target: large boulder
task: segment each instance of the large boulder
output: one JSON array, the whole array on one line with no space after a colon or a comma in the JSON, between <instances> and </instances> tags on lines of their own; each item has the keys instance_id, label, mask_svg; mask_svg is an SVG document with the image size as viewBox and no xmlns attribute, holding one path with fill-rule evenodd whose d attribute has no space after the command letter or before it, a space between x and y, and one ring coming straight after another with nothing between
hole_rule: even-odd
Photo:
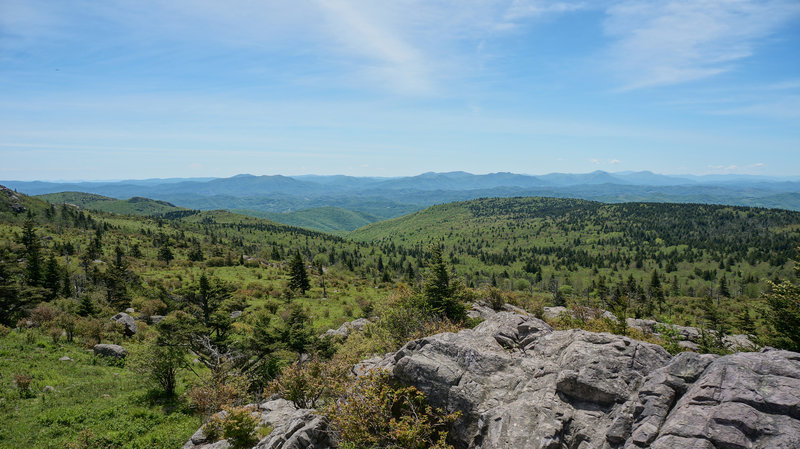
<instances>
[{"instance_id":1,"label":"large boulder","mask_svg":"<svg viewBox=\"0 0 800 449\"><path fill-rule=\"evenodd\" d=\"M456 448L627 448L800 448L800 354L776 350L720 356L683 353L671 358L660 346L606 333L594 333L581 330L553 331L546 323L526 315L480 310L485 321L472 330L437 335L410 342L396 353L362 364L356 372L364 372L367 367L388 369L396 380L419 387L435 406L462 414L450 434Z\"/></svg>"},{"instance_id":2,"label":"large boulder","mask_svg":"<svg viewBox=\"0 0 800 449\"><path fill-rule=\"evenodd\" d=\"M611 415L623 406L650 372L666 364L671 356L659 346L609 334L598 334L580 330L554 331L549 325L533 317L507 312L500 312L488 318L474 329L437 335L412 342L377 365L388 369L397 380L415 386L426 393L434 406L462 413L451 434L455 446L463 448L603 447L605 435L612 423Z\"/></svg>"},{"instance_id":3,"label":"large boulder","mask_svg":"<svg viewBox=\"0 0 800 449\"><path fill-rule=\"evenodd\" d=\"M119 359L127 357L127 350L123 347L119 345L113 344L96 344L93 348L94 355L109 357L119 358Z\"/></svg>"},{"instance_id":4,"label":"large boulder","mask_svg":"<svg viewBox=\"0 0 800 449\"><path fill-rule=\"evenodd\" d=\"M112 317L111 320L124 326L124 331L127 336L131 336L135 335L138 330L138 327L133 317L124 312L120 312Z\"/></svg>"}]
</instances>

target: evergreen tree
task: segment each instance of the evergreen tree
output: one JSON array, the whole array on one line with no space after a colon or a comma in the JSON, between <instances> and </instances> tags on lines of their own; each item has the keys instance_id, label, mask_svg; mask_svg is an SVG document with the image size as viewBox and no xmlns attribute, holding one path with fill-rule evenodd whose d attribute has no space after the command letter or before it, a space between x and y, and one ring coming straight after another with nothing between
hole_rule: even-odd
<instances>
[{"instance_id":1,"label":"evergreen tree","mask_svg":"<svg viewBox=\"0 0 800 449\"><path fill-rule=\"evenodd\" d=\"M93 301L89 295L83 295L80 300L78 307L78 312L77 310L78 315L85 317L94 315L96 310Z\"/></svg>"},{"instance_id":2,"label":"evergreen tree","mask_svg":"<svg viewBox=\"0 0 800 449\"><path fill-rule=\"evenodd\" d=\"M159 250L158 259L164 262L168 265L174 258L173 253L168 243L164 243Z\"/></svg>"},{"instance_id":3,"label":"evergreen tree","mask_svg":"<svg viewBox=\"0 0 800 449\"><path fill-rule=\"evenodd\" d=\"M68 269L65 268L63 271L63 275L62 288L61 295L66 298L70 298L73 294L70 276Z\"/></svg>"},{"instance_id":4,"label":"evergreen tree","mask_svg":"<svg viewBox=\"0 0 800 449\"><path fill-rule=\"evenodd\" d=\"M32 214L29 211L28 217L25 222L23 228L22 242L25 247L26 262L25 273L25 280L28 285L33 286L39 286L42 282L42 260L40 250L40 243L36 233Z\"/></svg>"},{"instance_id":5,"label":"evergreen tree","mask_svg":"<svg viewBox=\"0 0 800 449\"><path fill-rule=\"evenodd\" d=\"M119 246L115 246L115 258L113 262L107 270L104 276L108 302L118 308L124 308L128 306L130 301L130 297L128 291L128 285L131 280L131 275L128 264L124 259L124 252Z\"/></svg>"},{"instance_id":6,"label":"evergreen tree","mask_svg":"<svg viewBox=\"0 0 800 449\"><path fill-rule=\"evenodd\" d=\"M310 287L310 282L306 271L305 264L298 250L296 251L290 263L289 268L290 273L289 288L293 290L299 290L303 295Z\"/></svg>"},{"instance_id":7,"label":"evergreen tree","mask_svg":"<svg viewBox=\"0 0 800 449\"><path fill-rule=\"evenodd\" d=\"M9 261L10 253L3 247L0 251L0 324L12 326L16 320L21 316L27 301L25 297L21 296L19 286L12 270L14 264Z\"/></svg>"},{"instance_id":8,"label":"evergreen tree","mask_svg":"<svg viewBox=\"0 0 800 449\"><path fill-rule=\"evenodd\" d=\"M771 291L765 295L767 301L771 309L770 320L773 327L772 344L776 347L793 351L800 352L800 286L787 280L780 283L769 282ZM800 264L795 263L795 272L800 276Z\"/></svg>"},{"instance_id":9,"label":"evergreen tree","mask_svg":"<svg viewBox=\"0 0 800 449\"><path fill-rule=\"evenodd\" d=\"M723 275L719 280L718 287L718 291L720 296L723 297L730 297L730 293L729 291L726 277Z\"/></svg>"},{"instance_id":10,"label":"evergreen tree","mask_svg":"<svg viewBox=\"0 0 800 449\"><path fill-rule=\"evenodd\" d=\"M58 264L53 254L51 253L45 265L43 280L43 287L47 290L46 295L46 300L51 301L57 297L60 291L60 279L61 277Z\"/></svg>"},{"instance_id":11,"label":"evergreen tree","mask_svg":"<svg viewBox=\"0 0 800 449\"><path fill-rule=\"evenodd\" d=\"M659 312L663 312L665 298L659 274L656 269L652 273L648 291L650 296L651 301L654 301L658 308Z\"/></svg>"},{"instance_id":12,"label":"evergreen tree","mask_svg":"<svg viewBox=\"0 0 800 449\"><path fill-rule=\"evenodd\" d=\"M437 247L433 247L431 250L432 255L428 266L429 270L428 276L423 286L423 293L428 306L436 313L444 316L454 321L460 321L464 319L466 315L466 309L463 303L459 299L455 297L456 289L451 285L450 278L446 264L443 260L441 250Z\"/></svg>"}]
</instances>

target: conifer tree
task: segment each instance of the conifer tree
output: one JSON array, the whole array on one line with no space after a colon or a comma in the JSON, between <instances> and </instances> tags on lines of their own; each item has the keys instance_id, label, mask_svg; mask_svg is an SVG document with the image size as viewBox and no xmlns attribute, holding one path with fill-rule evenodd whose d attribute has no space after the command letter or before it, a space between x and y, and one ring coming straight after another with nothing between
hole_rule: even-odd
<instances>
[{"instance_id":1,"label":"conifer tree","mask_svg":"<svg viewBox=\"0 0 800 449\"><path fill-rule=\"evenodd\" d=\"M60 291L60 277L59 267L54 255L51 253L45 265L43 280L43 287L47 290L45 294L48 301L55 299L58 295Z\"/></svg>"},{"instance_id":2,"label":"conifer tree","mask_svg":"<svg viewBox=\"0 0 800 449\"><path fill-rule=\"evenodd\" d=\"M293 290L299 290L303 295L310 287L310 283L303 259L298 251L296 251L289 265L290 275L289 288Z\"/></svg>"},{"instance_id":3,"label":"conifer tree","mask_svg":"<svg viewBox=\"0 0 800 449\"><path fill-rule=\"evenodd\" d=\"M23 229L22 242L25 247L26 260L25 275L25 280L28 285L33 286L39 286L42 282L42 263L39 240L35 230L33 216L29 211L28 217L25 222Z\"/></svg>"}]
</instances>

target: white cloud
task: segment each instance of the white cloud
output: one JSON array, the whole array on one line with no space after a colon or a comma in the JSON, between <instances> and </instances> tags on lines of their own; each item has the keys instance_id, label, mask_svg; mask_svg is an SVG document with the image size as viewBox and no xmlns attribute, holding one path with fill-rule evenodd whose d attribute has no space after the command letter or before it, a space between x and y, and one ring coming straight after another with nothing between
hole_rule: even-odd
<instances>
[{"instance_id":1,"label":"white cloud","mask_svg":"<svg viewBox=\"0 0 800 449\"><path fill-rule=\"evenodd\" d=\"M609 7L604 25L605 33L615 41L607 52L608 64L625 81L622 90L676 84L706 78L732 70L737 62L752 55L758 45L790 21L800 16L800 3L789 0L736 0L668 1L661 0L635 1L625 0Z\"/></svg>"},{"instance_id":2,"label":"white cloud","mask_svg":"<svg viewBox=\"0 0 800 449\"><path fill-rule=\"evenodd\" d=\"M599 165L600 163L599 159L594 158L590 158L589 161L590 162L595 165Z\"/></svg>"},{"instance_id":3,"label":"white cloud","mask_svg":"<svg viewBox=\"0 0 800 449\"><path fill-rule=\"evenodd\" d=\"M613 164L618 164L622 162L618 159L612 159L608 161L610 162L608 163Z\"/></svg>"}]
</instances>

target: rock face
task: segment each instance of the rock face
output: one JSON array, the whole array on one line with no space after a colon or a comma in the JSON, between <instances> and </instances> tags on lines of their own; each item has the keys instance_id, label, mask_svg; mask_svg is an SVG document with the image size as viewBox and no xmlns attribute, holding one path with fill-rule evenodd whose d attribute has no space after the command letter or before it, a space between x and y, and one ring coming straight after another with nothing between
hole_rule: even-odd
<instances>
[{"instance_id":1,"label":"rock face","mask_svg":"<svg viewBox=\"0 0 800 449\"><path fill-rule=\"evenodd\" d=\"M133 317L124 312L120 312L111 318L111 320L124 326L126 336L130 336L135 335L138 330L138 327Z\"/></svg>"},{"instance_id":2,"label":"rock face","mask_svg":"<svg viewBox=\"0 0 800 449\"><path fill-rule=\"evenodd\" d=\"M684 353L672 358L661 347L615 335L593 333L580 330L556 331L536 318L515 313L479 311L485 321L472 330L441 334L408 343L403 349L380 360L372 360L371 366L390 370L394 378L424 390L434 406L463 413L450 433L457 448L611 448L800 448L800 354L775 350L719 356Z\"/></svg>"},{"instance_id":3,"label":"rock face","mask_svg":"<svg viewBox=\"0 0 800 449\"><path fill-rule=\"evenodd\" d=\"M721 357L688 353L679 354L667 365L649 375L634 402L632 416L618 418L620 427L627 427L627 419L632 419L632 430L623 447L630 449L648 447L662 449L678 447L699 448L800 448L800 354L786 351L764 350L758 353L739 353Z\"/></svg>"},{"instance_id":4,"label":"rock face","mask_svg":"<svg viewBox=\"0 0 800 449\"><path fill-rule=\"evenodd\" d=\"M425 392L433 406L461 413L450 434L452 444L458 449L521 448L571 449L708 448L800 448L800 354L772 349L721 356L682 353L672 358L662 347L616 335L578 330L555 331L544 322L526 314L480 308L473 312L486 320L471 330L440 334L407 343L395 353L362 362L353 369L356 374L375 368L388 370L395 379ZM284 400L262 404L262 422L268 414L275 431L256 445L258 449L334 447L325 435L325 422L310 410L298 410ZM218 447L192 438L185 449Z\"/></svg>"},{"instance_id":5,"label":"rock face","mask_svg":"<svg viewBox=\"0 0 800 449\"><path fill-rule=\"evenodd\" d=\"M337 329L329 329L319 337L336 337L347 338L351 332L355 331L359 331L365 326L371 322L365 318L360 318L343 324Z\"/></svg>"},{"instance_id":6,"label":"rock face","mask_svg":"<svg viewBox=\"0 0 800 449\"><path fill-rule=\"evenodd\" d=\"M113 344L98 344L93 347L94 355L97 355L109 357L123 358L127 356L127 352L125 348L121 346Z\"/></svg>"},{"instance_id":7,"label":"rock face","mask_svg":"<svg viewBox=\"0 0 800 449\"><path fill-rule=\"evenodd\" d=\"M314 410L306 409L297 409L291 402L281 399L261 403L256 412L259 416L260 426L274 428L271 433L254 446L255 449L325 449L333 447L328 435L326 423L323 418L315 414ZM183 449L223 449L231 447L227 441L208 441L201 428L184 444Z\"/></svg>"}]
</instances>

